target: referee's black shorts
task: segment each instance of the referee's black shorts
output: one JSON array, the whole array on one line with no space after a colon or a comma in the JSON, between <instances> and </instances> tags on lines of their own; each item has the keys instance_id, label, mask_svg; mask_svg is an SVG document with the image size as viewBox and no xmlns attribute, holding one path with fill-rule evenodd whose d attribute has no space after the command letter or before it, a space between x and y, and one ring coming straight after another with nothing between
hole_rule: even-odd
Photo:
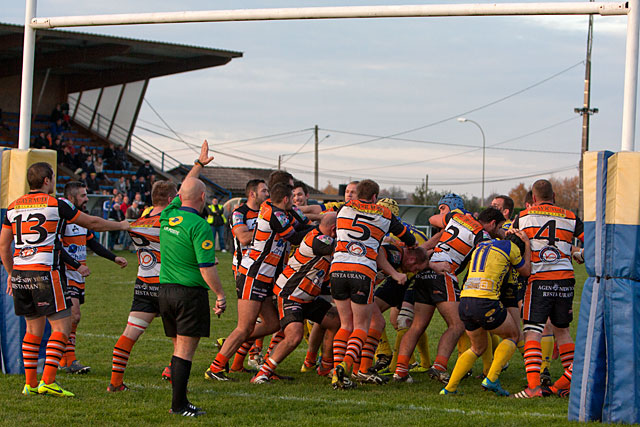
<instances>
[{"instance_id":1,"label":"referee's black shorts","mask_svg":"<svg viewBox=\"0 0 640 427\"><path fill-rule=\"evenodd\" d=\"M159 311L162 318L166 336L171 337L176 337L177 335L193 337L209 337L210 333L210 308L207 290L200 286L190 287L177 284L160 284L158 293Z\"/></svg>"}]
</instances>

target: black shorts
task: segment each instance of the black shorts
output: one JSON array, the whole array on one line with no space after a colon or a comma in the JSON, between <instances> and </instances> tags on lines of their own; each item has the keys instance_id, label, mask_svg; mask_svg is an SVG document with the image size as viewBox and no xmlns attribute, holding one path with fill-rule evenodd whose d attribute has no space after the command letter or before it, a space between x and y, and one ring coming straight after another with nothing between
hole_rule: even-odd
<instances>
[{"instance_id":1,"label":"black shorts","mask_svg":"<svg viewBox=\"0 0 640 427\"><path fill-rule=\"evenodd\" d=\"M461 297L458 311L460 318L463 322L467 331L473 331L482 328L489 331L497 328L505 322L508 312L500 301L485 298Z\"/></svg>"},{"instance_id":2,"label":"black shorts","mask_svg":"<svg viewBox=\"0 0 640 427\"><path fill-rule=\"evenodd\" d=\"M398 284L395 280L388 276L382 283L375 288L374 296L383 301L392 307L401 307L405 294L408 290L407 286Z\"/></svg>"},{"instance_id":3,"label":"black shorts","mask_svg":"<svg viewBox=\"0 0 640 427\"><path fill-rule=\"evenodd\" d=\"M158 298L159 284L149 283L144 282L138 278L137 278L135 283L134 290L133 300L130 312L131 311L150 313L154 313L156 314L160 312Z\"/></svg>"},{"instance_id":4,"label":"black shorts","mask_svg":"<svg viewBox=\"0 0 640 427\"><path fill-rule=\"evenodd\" d=\"M236 276L236 284L237 298L240 300L250 300L262 302L266 300L268 297L273 296L273 284L261 281L251 277L245 276L244 274L238 273Z\"/></svg>"},{"instance_id":5,"label":"black shorts","mask_svg":"<svg viewBox=\"0 0 640 427\"><path fill-rule=\"evenodd\" d=\"M68 293L70 298L78 299L79 300L79 304L84 304L85 300L85 290L84 288L80 288L72 285L68 285L67 287Z\"/></svg>"},{"instance_id":6,"label":"black shorts","mask_svg":"<svg viewBox=\"0 0 640 427\"><path fill-rule=\"evenodd\" d=\"M562 279L560 280L537 280L531 281L526 290L522 311L523 320L527 323L544 324L549 318L553 325L559 328L568 328L573 318L573 302L575 279Z\"/></svg>"},{"instance_id":7,"label":"black shorts","mask_svg":"<svg viewBox=\"0 0 640 427\"><path fill-rule=\"evenodd\" d=\"M442 302L456 302L460 300L460 291L458 287L457 279L451 274L440 275L429 269L420 272L416 275L414 287L415 297L415 303L420 303L430 305L435 305Z\"/></svg>"},{"instance_id":8,"label":"black shorts","mask_svg":"<svg viewBox=\"0 0 640 427\"><path fill-rule=\"evenodd\" d=\"M505 308L514 307L518 308L518 297L520 293L520 288L521 286L519 282L514 283L512 282L505 282L501 287L500 294L499 298Z\"/></svg>"},{"instance_id":9,"label":"black shorts","mask_svg":"<svg viewBox=\"0 0 640 427\"><path fill-rule=\"evenodd\" d=\"M284 329L288 324L296 322L302 323L306 319L318 323L322 322L327 312L331 309L332 305L324 299L319 297L308 303L301 303L284 298L278 297L278 310L281 328Z\"/></svg>"},{"instance_id":10,"label":"black shorts","mask_svg":"<svg viewBox=\"0 0 640 427\"><path fill-rule=\"evenodd\" d=\"M193 337L208 337L210 333L210 311L208 294L207 290L200 286L192 287L184 286L177 284L160 284L158 295L160 313L162 317L165 335L169 337L175 337L179 335Z\"/></svg>"},{"instance_id":11,"label":"black shorts","mask_svg":"<svg viewBox=\"0 0 640 427\"><path fill-rule=\"evenodd\" d=\"M67 290L66 280L63 278L58 270L44 271L35 271L15 270L14 268L11 278L11 284L13 292L14 306L16 316L34 317L49 316L67 309L71 307L72 303Z\"/></svg>"},{"instance_id":12,"label":"black shorts","mask_svg":"<svg viewBox=\"0 0 640 427\"><path fill-rule=\"evenodd\" d=\"M334 299L340 301L350 299L353 303L365 305L373 302L374 293L373 290L373 280L362 273L350 271L335 271L331 273L331 294Z\"/></svg>"}]
</instances>

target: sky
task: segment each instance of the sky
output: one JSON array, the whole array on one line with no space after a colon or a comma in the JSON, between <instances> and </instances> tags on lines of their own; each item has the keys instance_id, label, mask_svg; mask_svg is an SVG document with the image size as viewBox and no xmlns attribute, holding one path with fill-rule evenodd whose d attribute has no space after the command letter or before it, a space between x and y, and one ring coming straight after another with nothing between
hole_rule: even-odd
<instances>
[{"instance_id":1,"label":"sky","mask_svg":"<svg viewBox=\"0 0 640 427\"><path fill-rule=\"evenodd\" d=\"M224 66L154 79L150 83L135 133L187 164L196 157L192 147L157 136L142 127L171 135L149 105L188 143L199 145L205 137L217 153L214 164L225 166L275 167L281 154L283 168L313 185L313 126L319 126L320 150L319 163L320 185L345 183L354 179L373 178L385 189L395 185L410 193L428 176L429 188L480 196L482 187L482 130L485 136L485 194L506 193L522 181L528 186L540 178L577 176L583 119L573 109L582 106L588 17L470 17L318 20L90 27L69 30L240 51L245 55ZM625 50L626 17L594 17L591 106L600 109L591 119L590 150L620 150ZM220 9L448 3L443 1L380 0L354 1L220 1L184 0L180 2L159 0L84 2L66 0L40 0L37 13L38 17L78 15ZM3 6L2 22L24 24L24 3L15 0ZM458 122L458 116L477 122Z\"/></svg>"}]
</instances>

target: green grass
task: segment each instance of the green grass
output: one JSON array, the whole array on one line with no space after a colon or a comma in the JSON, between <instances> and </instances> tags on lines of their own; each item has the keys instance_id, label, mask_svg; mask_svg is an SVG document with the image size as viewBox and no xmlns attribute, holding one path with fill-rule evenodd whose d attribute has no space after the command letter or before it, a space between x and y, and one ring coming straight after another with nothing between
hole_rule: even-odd
<instances>
[{"instance_id":1,"label":"green grass","mask_svg":"<svg viewBox=\"0 0 640 427\"><path fill-rule=\"evenodd\" d=\"M248 374L236 374L237 382L215 383L204 379L203 373L215 355L214 338L227 335L235 326L236 313L234 285L230 268L231 254L219 254L220 262L219 271L230 302L227 312L220 318L212 315L212 337L201 341L194 360L189 390L189 399L209 413L197 419L185 419L169 415L171 392L170 384L159 379L162 369L169 363L172 352L171 341L164 336L161 320L156 319L134 347L125 376L125 383L131 387L131 392L110 394L105 391L110 379L112 349L125 326L131 303L137 261L133 254L122 252L131 265L123 270L101 258L89 256L88 264L93 273L87 281L86 302L82 309L82 317L77 336L77 359L93 368L87 376L76 376L59 373L58 380L63 386L76 394L76 399L62 399L40 396L25 397L20 394L24 381L24 376L6 375L0 381L0 423L8 425L145 425L152 424L205 423L211 425L338 425L372 425L382 423L409 425L432 423L439 425L555 425L566 424L567 400L556 398L538 399L523 401L499 397L481 390L479 379L467 379L460 385L461 396L445 397L437 395L441 387L423 374L414 374L415 384L389 384L385 386L364 386L348 391L333 391L327 379L298 372L305 355L305 345L301 346L278 368L280 373L296 377L296 381L276 384L252 385ZM515 353L508 370L501 375L501 381L506 390L518 392L526 383L521 354ZM432 356L445 324L437 314L428 330ZM581 289L586 277L584 267L578 266L573 329L575 337ZM563 370L558 360L552 364L552 377L557 378ZM453 369L456 355L455 351L448 368ZM474 371L481 372L481 361L477 361ZM392 340L395 334L389 325L387 330Z\"/></svg>"}]
</instances>

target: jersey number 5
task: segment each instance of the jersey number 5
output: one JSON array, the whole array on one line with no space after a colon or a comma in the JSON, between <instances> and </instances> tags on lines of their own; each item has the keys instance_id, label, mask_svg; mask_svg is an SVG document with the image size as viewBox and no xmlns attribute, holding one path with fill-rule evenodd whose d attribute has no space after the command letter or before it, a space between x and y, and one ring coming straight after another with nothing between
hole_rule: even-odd
<instances>
[{"instance_id":1,"label":"jersey number 5","mask_svg":"<svg viewBox=\"0 0 640 427\"><path fill-rule=\"evenodd\" d=\"M347 236L354 239L364 241L369 239L371 235L370 229L365 225L359 222L360 219L366 220L373 221L375 218L360 214L357 214L353 219L351 226L352 227L357 230L360 230L361 234L360 236L354 235L347 233Z\"/></svg>"}]
</instances>

